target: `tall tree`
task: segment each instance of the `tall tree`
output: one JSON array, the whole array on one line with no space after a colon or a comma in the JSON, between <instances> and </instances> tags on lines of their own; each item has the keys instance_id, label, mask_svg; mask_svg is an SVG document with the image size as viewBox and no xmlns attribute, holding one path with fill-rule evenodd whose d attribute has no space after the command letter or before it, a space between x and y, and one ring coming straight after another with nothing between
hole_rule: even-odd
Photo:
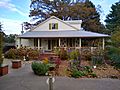
<instances>
[{"instance_id":1,"label":"tall tree","mask_svg":"<svg viewBox=\"0 0 120 90\"><path fill-rule=\"evenodd\" d=\"M8 35L5 35L4 40L5 43L15 43L15 39L17 35L18 34L12 34Z\"/></svg>"},{"instance_id":2,"label":"tall tree","mask_svg":"<svg viewBox=\"0 0 120 90\"><path fill-rule=\"evenodd\" d=\"M106 26L108 30L109 34L111 34L115 31L116 31L120 30L120 1L112 5L110 13L107 15L105 22L106 22Z\"/></svg>"},{"instance_id":3,"label":"tall tree","mask_svg":"<svg viewBox=\"0 0 120 90\"><path fill-rule=\"evenodd\" d=\"M101 29L100 16L96 9L94 5L91 1L87 0L55 0L51 2L48 0L31 0L31 4L30 6L31 8L30 13L30 17L33 17L33 19L40 19L39 23L40 22L43 20L44 20L53 15L59 17L57 18L61 18L63 20L83 20L83 24L82 25L84 29L88 31L101 32Z\"/></svg>"}]
</instances>

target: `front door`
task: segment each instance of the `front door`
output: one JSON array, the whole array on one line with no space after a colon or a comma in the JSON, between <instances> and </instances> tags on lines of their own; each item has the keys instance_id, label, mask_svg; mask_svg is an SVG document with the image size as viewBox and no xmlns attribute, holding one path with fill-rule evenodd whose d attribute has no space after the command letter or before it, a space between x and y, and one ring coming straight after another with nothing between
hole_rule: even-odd
<instances>
[{"instance_id":1,"label":"front door","mask_svg":"<svg viewBox=\"0 0 120 90\"><path fill-rule=\"evenodd\" d=\"M51 42L53 41L49 40L48 41L48 50L52 50L51 49L52 44L51 46L52 43Z\"/></svg>"}]
</instances>

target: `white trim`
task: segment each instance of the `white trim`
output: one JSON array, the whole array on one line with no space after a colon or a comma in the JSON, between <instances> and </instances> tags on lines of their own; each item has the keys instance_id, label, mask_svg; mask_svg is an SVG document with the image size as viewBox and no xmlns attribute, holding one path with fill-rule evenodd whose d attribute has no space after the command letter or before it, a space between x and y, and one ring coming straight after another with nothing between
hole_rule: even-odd
<instances>
[{"instance_id":1,"label":"white trim","mask_svg":"<svg viewBox=\"0 0 120 90\"><path fill-rule=\"evenodd\" d=\"M39 47L40 43L40 39L38 37L38 50L40 49L40 45Z\"/></svg>"},{"instance_id":2,"label":"white trim","mask_svg":"<svg viewBox=\"0 0 120 90\"><path fill-rule=\"evenodd\" d=\"M21 47L21 38L18 40L20 40L19 43L19 47Z\"/></svg>"},{"instance_id":3,"label":"white trim","mask_svg":"<svg viewBox=\"0 0 120 90\"><path fill-rule=\"evenodd\" d=\"M61 45L61 41L59 37L59 48Z\"/></svg>"},{"instance_id":4,"label":"white trim","mask_svg":"<svg viewBox=\"0 0 120 90\"><path fill-rule=\"evenodd\" d=\"M102 44L103 47L103 51L105 48L105 40L104 37L102 43L103 41L103 46Z\"/></svg>"},{"instance_id":5,"label":"white trim","mask_svg":"<svg viewBox=\"0 0 120 90\"><path fill-rule=\"evenodd\" d=\"M79 46L81 49L81 38L79 38Z\"/></svg>"}]
</instances>

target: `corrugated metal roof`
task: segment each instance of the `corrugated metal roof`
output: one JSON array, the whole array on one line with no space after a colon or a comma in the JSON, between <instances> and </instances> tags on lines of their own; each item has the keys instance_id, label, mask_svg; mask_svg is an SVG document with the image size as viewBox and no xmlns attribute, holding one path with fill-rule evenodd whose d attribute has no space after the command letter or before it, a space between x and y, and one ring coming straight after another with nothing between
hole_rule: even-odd
<instances>
[{"instance_id":1,"label":"corrugated metal roof","mask_svg":"<svg viewBox=\"0 0 120 90\"><path fill-rule=\"evenodd\" d=\"M59 31L61 30L57 31L30 31L25 33L25 34L19 36L17 37L24 38L50 38L65 37L107 37L109 36L105 34L101 34L87 31L81 30L75 30L77 31L73 30Z\"/></svg>"}]
</instances>

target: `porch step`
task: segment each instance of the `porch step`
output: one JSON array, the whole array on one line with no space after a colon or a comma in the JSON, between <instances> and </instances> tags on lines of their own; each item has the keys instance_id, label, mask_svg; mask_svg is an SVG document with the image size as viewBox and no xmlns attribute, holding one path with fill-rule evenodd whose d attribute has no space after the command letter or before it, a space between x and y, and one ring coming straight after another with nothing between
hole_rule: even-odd
<instances>
[{"instance_id":1,"label":"porch step","mask_svg":"<svg viewBox=\"0 0 120 90\"><path fill-rule=\"evenodd\" d=\"M56 55L57 54L53 53L46 52L39 55L39 60L42 60L46 58L49 58Z\"/></svg>"}]
</instances>

